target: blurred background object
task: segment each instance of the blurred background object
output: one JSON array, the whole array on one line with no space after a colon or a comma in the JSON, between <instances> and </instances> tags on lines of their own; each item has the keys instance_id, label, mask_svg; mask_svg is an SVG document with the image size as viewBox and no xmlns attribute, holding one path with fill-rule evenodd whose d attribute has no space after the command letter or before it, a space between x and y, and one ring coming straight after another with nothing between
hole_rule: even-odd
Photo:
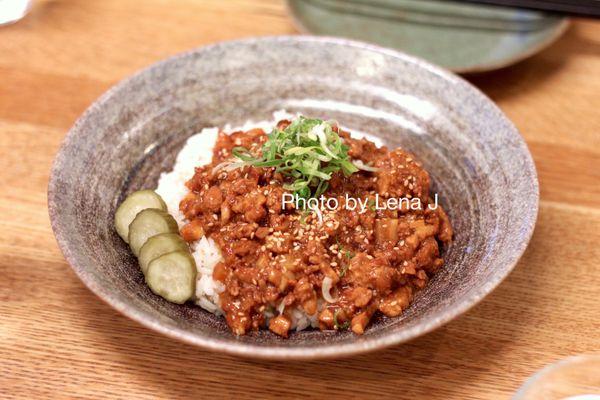
<instances>
[{"instance_id":1,"label":"blurred background object","mask_svg":"<svg viewBox=\"0 0 600 400\"><path fill-rule=\"evenodd\" d=\"M298 29L307 33L332 36L339 36L376 43L383 46L395 48L420 57L459 73L466 73L487 71L511 65L538 52L555 41L567 29L568 21L565 17L532 10L468 3L457 1L426 0L288 0L288 7Z\"/></svg>"},{"instance_id":2,"label":"blurred background object","mask_svg":"<svg viewBox=\"0 0 600 400\"><path fill-rule=\"evenodd\" d=\"M27 14L31 4L31 0L0 0L0 25L12 23L17 21Z\"/></svg>"},{"instance_id":3,"label":"blurred background object","mask_svg":"<svg viewBox=\"0 0 600 400\"><path fill-rule=\"evenodd\" d=\"M529 378L512 400L600 400L600 355L584 355L580 356L571 357L548 366Z\"/></svg>"}]
</instances>

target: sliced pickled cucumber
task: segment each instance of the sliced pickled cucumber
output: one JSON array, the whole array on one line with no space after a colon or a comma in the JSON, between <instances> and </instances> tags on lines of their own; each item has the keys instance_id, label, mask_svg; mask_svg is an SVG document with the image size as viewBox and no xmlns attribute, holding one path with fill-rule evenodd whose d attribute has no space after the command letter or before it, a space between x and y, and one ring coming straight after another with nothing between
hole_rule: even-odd
<instances>
[{"instance_id":1,"label":"sliced pickled cucumber","mask_svg":"<svg viewBox=\"0 0 600 400\"><path fill-rule=\"evenodd\" d=\"M160 209L167 212L167 206L158 194L151 190L142 190L130 194L121 204L116 211L115 216L115 228L120 237L127 243L129 243L128 234L129 236L129 226L139 212L145 209L152 208Z\"/></svg>"},{"instance_id":2,"label":"sliced pickled cucumber","mask_svg":"<svg viewBox=\"0 0 600 400\"><path fill-rule=\"evenodd\" d=\"M146 273L150 262L160 256L175 251L189 251L188 245L186 243L178 234L172 233L164 233L153 236L147 240L140 250L139 258L140 268L145 275Z\"/></svg>"},{"instance_id":3,"label":"sliced pickled cucumber","mask_svg":"<svg viewBox=\"0 0 600 400\"><path fill-rule=\"evenodd\" d=\"M141 248L150 237L163 233L178 233L178 225L172 216L163 210L150 208L139 212L129 226L129 236L128 236L130 248L136 256L139 256Z\"/></svg>"},{"instance_id":4,"label":"sliced pickled cucumber","mask_svg":"<svg viewBox=\"0 0 600 400\"><path fill-rule=\"evenodd\" d=\"M171 302L181 304L193 297L195 292L196 270L195 262L189 252L180 251L176 251L161 256L151 261L149 264L146 275L146 281L151 290L156 294Z\"/></svg>"}]
</instances>

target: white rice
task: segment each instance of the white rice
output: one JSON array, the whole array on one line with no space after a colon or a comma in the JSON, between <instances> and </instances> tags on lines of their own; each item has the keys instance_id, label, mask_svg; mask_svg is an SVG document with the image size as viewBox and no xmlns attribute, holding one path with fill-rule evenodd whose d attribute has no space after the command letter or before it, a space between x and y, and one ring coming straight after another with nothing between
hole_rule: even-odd
<instances>
[{"instance_id":1,"label":"white rice","mask_svg":"<svg viewBox=\"0 0 600 400\"><path fill-rule=\"evenodd\" d=\"M163 199L167 205L169 213L175 218L180 228L187 222L184 216L179 209L179 204L188 192L185 182L192 178L196 167L204 166L211 163L214 148L219 132L219 127L203 128L202 131L190 137L178 155L172 171L161 174L156 191ZM212 239L204 237L190 245L197 266L196 303L205 310L218 315L223 313L220 304L219 294L223 292L224 286L212 278L214 266L222 259L219 248ZM243 131L255 128L260 128L269 133L281 119L294 119L298 116L281 110L274 112L272 121L263 121L257 122L247 121L243 126L232 128L228 125L223 128L224 132ZM311 316L306 314L301 308L296 308L291 312L292 320L292 329L300 330L318 326L317 313ZM269 310L265 311L265 315L268 320L281 312L281 303L279 309L274 312ZM360 133L351 133L356 137L367 136ZM367 137L380 146L379 140Z\"/></svg>"}]
</instances>

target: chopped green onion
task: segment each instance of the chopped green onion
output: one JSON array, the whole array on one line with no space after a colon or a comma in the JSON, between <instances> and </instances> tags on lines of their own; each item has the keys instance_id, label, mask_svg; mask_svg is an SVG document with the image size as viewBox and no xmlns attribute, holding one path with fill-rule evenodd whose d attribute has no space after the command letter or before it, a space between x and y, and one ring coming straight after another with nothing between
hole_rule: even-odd
<instances>
[{"instance_id":1,"label":"chopped green onion","mask_svg":"<svg viewBox=\"0 0 600 400\"><path fill-rule=\"evenodd\" d=\"M342 278L346 274L348 269L349 269L350 264L348 263L346 263L342 268L339 274L339 277Z\"/></svg>"},{"instance_id":2,"label":"chopped green onion","mask_svg":"<svg viewBox=\"0 0 600 400\"><path fill-rule=\"evenodd\" d=\"M376 201L373 199L369 199L367 204L368 204L370 212L371 211L376 211Z\"/></svg>"},{"instance_id":3,"label":"chopped green onion","mask_svg":"<svg viewBox=\"0 0 600 400\"><path fill-rule=\"evenodd\" d=\"M362 160L356 160L352 162L354 166L361 170L372 172L376 172L379 171L379 168L367 165L368 164L364 164Z\"/></svg>"},{"instance_id":4,"label":"chopped green onion","mask_svg":"<svg viewBox=\"0 0 600 400\"><path fill-rule=\"evenodd\" d=\"M349 261L354 257L354 255L351 251L347 250L346 250L341 246L339 246L339 251L344 253L344 254L347 259L346 263L344 265L341 270L338 277L342 278L346 274L348 270L350 265Z\"/></svg>"},{"instance_id":5,"label":"chopped green onion","mask_svg":"<svg viewBox=\"0 0 600 400\"><path fill-rule=\"evenodd\" d=\"M338 315L340 311L339 307L338 309L335 310L333 317L334 321L334 325L335 329L340 330L345 330L349 328L350 324L350 323L351 322L347 321L342 324L341 325L338 321Z\"/></svg>"},{"instance_id":6,"label":"chopped green onion","mask_svg":"<svg viewBox=\"0 0 600 400\"><path fill-rule=\"evenodd\" d=\"M283 175L294 180L285 184L284 188L303 198L317 197L324 193L329 186L328 182L334 173L340 171L346 176L359 171L358 167L352 163L348 155L348 148L334 130L332 123L317 119L312 119L300 116L283 130L275 129L267 135L267 140L262 148L262 156L256 157L243 147L235 147L231 153L245 165L257 167L271 167Z\"/></svg>"}]
</instances>

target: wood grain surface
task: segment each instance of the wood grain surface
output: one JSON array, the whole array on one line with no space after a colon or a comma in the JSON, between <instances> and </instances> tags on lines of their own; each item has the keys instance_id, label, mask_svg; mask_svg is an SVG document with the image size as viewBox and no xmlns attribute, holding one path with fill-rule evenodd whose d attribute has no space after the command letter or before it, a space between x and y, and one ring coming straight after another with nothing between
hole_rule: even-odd
<instances>
[{"instance_id":1,"label":"wood grain surface","mask_svg":"<svg viewBox=\"0 0 600 400\"><path fill-rule=\"evenodd\" d=\"M499 288L468 313L432 333L404 345L364 356L334 361L281 363L241 359L209 352L161 336L120 315L85 288L66 263L55 242L47 215L46 190L51 162L64 135L80 113L114 83L148 64L185 50L221 40L260 35L296 33L281 1L219 0L40 0L25 20L0 30L0 398L149 398L295 398L496 399L509 398L528 376L547 364L570 355L600 351L600 21L577 20L562 39L542 53L512 68L468 78L498 103L519 128L529 145L538 168L541 190L539 219L531 244L515 270Z\"/></svg>"}]
</instances>

